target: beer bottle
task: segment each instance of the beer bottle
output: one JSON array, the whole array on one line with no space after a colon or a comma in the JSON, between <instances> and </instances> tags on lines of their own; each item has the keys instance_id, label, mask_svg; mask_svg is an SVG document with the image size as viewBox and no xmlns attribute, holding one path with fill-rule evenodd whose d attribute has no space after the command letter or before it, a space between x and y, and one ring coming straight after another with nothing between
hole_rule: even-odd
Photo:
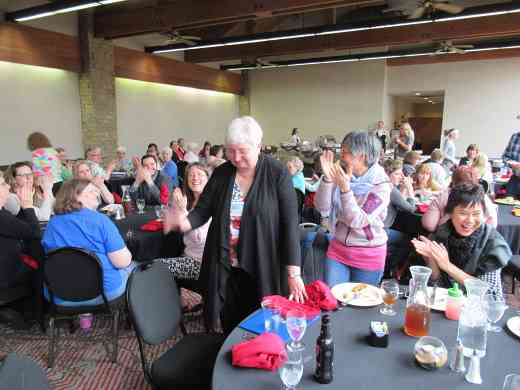
<instances>
[{"instance_id":1,"label":"beer bottle","mask_svg":"<svg viewBox=\"0 0 520 390\"><path fill-rule=\"evenodd\" d=\"M333 367L334 345L331 333L330 324L330 314L324 314L321 323L321 331L316 343L316 367L314 376L317 382L324 384L332 383L333 379Z\"/></svg>"}]
</instances>

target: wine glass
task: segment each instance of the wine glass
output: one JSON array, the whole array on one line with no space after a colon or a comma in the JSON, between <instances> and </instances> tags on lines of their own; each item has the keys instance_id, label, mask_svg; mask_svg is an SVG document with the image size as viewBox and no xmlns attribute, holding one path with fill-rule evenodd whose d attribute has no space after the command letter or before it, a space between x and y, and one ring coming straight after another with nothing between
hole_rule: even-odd
<instances>
[{"instance_id":1,"label":"wine glass","mask_svg":"<svg viewBox=\"0 0 520 390\"><path fill-rule=\"evenodd\" d=\"M396 315L396 311L393 308L393 306L397 300L399 293L399 286L396 280L386 280L381 283L381 288L384 292L383 298L384 306L380 309L380 313L384 315L392 316Z\"/></svg>"},{"instance_id":2,"label":"wine glass","mask_svg":"<svg viewBox=\"0 0 520 390\"><path fill-rule=\"evenodd\" d=\"M144 214L145 203L145 199L143 198L138 198L136 199L136 203L138 210L138 214Z\"/></svg>"},{"instance_id":3,"label":"wine glass","mask_svg":"<svg viewBox=\"0 0 520 390\"><path fill-rule=\"evenodd\" d=\"M294 350L288 349L287 352L288 358L284 364L279 368L279 373L282 383L283 383L282 390L294 390L300 381L302 377L303 371L303 365L302 350Z\"/></svg>"},{"instance_id":4,"label":"wine glass","mask_svg":"<svg viewBox=\"0 0 520 390\"><path fill-rule=\"evenodd\" d=\"M496 325L492 325L499 321L503 317L504 313L508 306L506 305L503 297L492 293L489 293L484 296L484 306L488 319L489 323L487 329L490 332L501 332L502 328Z\"/></svg>"},{"instance_id":5,"label":"wine glass","mask_svg":"<svg viewBox=\"0 0 520 390\"><path fill-rule=\"evenodd\" d=\"M154 209L156 216L158 220L162 220L164 211L164 206L162 205L157 205L159 206L155 206Z\"/></svg>"},{"instance_id":6,"label":"wine glass","mask_svg":"<svg viewBox=\"0 0 520 390\"><path fill-rule=\"evenodd\" d=\"M502 390L520 390L520 375L516 374L507 374L505 378Z\"/></svg>"},{"instance_id":7,"label":"wine glass","mask_svg":"<svg viewBox=\"0 0 520 390\"><path fill-rule=\"evenodd\" d=\"M301 341L304 335L307 326L307 322L305 313L301 310L288 310L286 317L286 325L287 331L292 341L288 346L293 350L299 350L303 349L303 345Z\"/></svg>"}]
</instances>

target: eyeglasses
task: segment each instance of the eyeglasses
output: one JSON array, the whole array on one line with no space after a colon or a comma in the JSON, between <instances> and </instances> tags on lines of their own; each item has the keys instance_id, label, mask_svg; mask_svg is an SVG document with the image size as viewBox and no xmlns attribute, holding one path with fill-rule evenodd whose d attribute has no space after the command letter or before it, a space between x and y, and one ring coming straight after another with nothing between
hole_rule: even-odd
<instances>
[{"instance_id":1,"label":"eyeglasses","mask_svg":"<svg viewBox=\"0 0 520 390\"><path fill-rule=\"evenodd\" d=\"M33 173L26 173L24 174L16 174L16 177L23 177L28 178L33 177Z\"/></svg>"}]
</instances>

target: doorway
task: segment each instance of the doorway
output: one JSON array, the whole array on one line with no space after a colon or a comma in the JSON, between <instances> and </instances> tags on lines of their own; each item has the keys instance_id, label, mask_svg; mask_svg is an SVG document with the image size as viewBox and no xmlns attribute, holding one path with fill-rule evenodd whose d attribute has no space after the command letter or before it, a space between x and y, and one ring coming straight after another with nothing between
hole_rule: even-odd
<instances>
[{"instance_id":1,"label":"doorway","mask_svg":"<svg viewBox=\"0 0 520 390\"><path fill-rule=\"evenodd\" d=\"M397 125L402 122L408 121L414 130L415 134L415 142L414 149L418 150L422 150L423 154L431 154L434 148L439 148L442 134L442 128L444 104L444 91L414 91L407 94L393 96L394 116L394 121Z\"/></svg>"}]
</instances>

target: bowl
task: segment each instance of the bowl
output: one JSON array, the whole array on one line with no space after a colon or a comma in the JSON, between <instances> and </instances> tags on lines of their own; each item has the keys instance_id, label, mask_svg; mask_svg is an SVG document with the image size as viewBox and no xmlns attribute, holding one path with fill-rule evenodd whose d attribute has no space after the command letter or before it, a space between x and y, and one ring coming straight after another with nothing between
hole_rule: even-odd
<instances>
[{"instance_id":1,"label":"bowl","mask_svg":"<svg viewBox=\"0 0 520 390\"><path fill-rule=\"evenodd\" d=\"M448 352L443 342L438 338L430 336L424 336L418 340L414 347L414 354L417 364L421 367L428 370L434 370L443 367L447 363L448 357Z\"/></svg>"}]
</instances>

